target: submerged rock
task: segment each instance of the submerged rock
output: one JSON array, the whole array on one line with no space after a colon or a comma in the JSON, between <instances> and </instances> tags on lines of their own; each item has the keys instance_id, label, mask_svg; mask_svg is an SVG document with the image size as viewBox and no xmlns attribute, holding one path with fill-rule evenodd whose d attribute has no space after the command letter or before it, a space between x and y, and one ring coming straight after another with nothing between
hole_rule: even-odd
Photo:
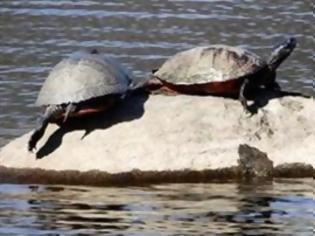
<instances>
[{"instance_id":1,"label":"submerged rock","mask_svg":"<svg viewBox=\"0 0 315 236\"><path fill-rule=\"evenodd\" d=\"M240 144L246 143L266 152L275 166L280 164L300 162L315 167L315 127L314 123L315 111L315 103L313 99L294 96L287 96L262 100L260 107L255 115L249 116L244 111L240 103L236 100L214 97L184 96L171 96L155 95L149 97L137 96L127 100L119 106L101 116L78 121L73 120L63 127L51 124L37 146L37 152L31 153L27 151L27 143L30 133L24 135L14 140L0 150L0 166L17 170L23 168L30 170L38 168L42 170L69 171L88 171L95 170L109 174L128 173L136 169L143 173L162 173L172 173L184 171L186 181L189 177L188 171L217 171L214 176L220 177L218 170L224 169L225 176L237 176L232 169L238 165L238 148ZM226 169L233 167L227 175ZM213 176L207 172L207 177Z\"/></svg>"}]
</instances>

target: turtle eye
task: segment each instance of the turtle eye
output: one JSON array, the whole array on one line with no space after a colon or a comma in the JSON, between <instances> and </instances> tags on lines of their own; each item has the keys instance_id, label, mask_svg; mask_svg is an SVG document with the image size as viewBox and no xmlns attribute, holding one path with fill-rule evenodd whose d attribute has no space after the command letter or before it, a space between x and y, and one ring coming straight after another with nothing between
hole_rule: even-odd
<instances>
[{"instance_id":1,"label":"turtle eye","mask_svg":"<svg viewBox=\"0 0 315 236\"><path fill-rule=\"evenodd\" d=\"M93 49L89 52L92 54L99 54L99 51L98 50L94 48L95 49Z\"/></svg>"},{"instance_id":2,"label":"turtle eye","mask_svg":"<svg viewBox=\"0 0 315 236\"><path fill-rule=\"evenodd\" d=\"M289 40L289 44L294 45L296 45L297 41L294 37L290 37L292 38L289 38L288 42Z\"/></svg>"}]
</instances>

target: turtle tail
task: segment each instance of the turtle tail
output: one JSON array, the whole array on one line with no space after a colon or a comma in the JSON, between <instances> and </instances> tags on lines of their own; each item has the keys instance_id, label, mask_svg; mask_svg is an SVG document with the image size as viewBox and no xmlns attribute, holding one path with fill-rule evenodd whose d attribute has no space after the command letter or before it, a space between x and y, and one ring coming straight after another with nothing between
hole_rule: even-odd
<instances>
[{"instance_id":1,"label":"turtle tail","mask_svg":"<svg viewBox=\"0 0 315 236\"><path fill-rule=\"evenodd\" d=\"M62 107L57 105L51 105L47 107L43 116L41 117L35 130L32 134L29 140L28 145L28 150L31 151L35 148L37 143L44 134L45 131L51 119L62 112Z\"/></svg>"},{"instance_id":2,"label":"turtle tail","mask_svg":"<svg viewBox=\"0 0 315 236\"><path fill-rule=\"evenodd\" d=\"M295 38L294 37L290 37L290 38L284 41L280 44L274 48L268 60L268 64L269 68L273 71L275 71L282 62L289 56L296 46L297 42Z\"/></svg>"}]
</instances>

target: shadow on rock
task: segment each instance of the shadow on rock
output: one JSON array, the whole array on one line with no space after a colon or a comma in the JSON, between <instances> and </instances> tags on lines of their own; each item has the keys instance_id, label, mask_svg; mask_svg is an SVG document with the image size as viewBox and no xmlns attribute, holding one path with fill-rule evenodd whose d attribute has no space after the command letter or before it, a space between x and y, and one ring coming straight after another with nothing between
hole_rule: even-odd
<instances>
[{"instance_id":1,"label":"shadow on rock","mask_svg":"<svg viewBox=\"0 0 315 236\"><path fill-rule=\"evenodd\" d=\"M126 122L138 119L144 114L144 104L148 98L148 94L137 94L127 98L109 110L101 114L96 115L87 117L79 118L69 118L67 122L63 124L52 134L50 136L45 144L40 148L36 154L36 158L40 159L48 155L56 150L62 143L63 136L67 133L78 130L85 130L85 134L80 138L82 139L88 135L95 130L100 129L106 129L114 125L122 122Z\"/></svg>"},{"instance_id":2,"label":"shadow on rock","mask_svg":"<svg viewBox=\"0 0 315 236\"><path fill-rule=\"evenodd\" d=\"M289 96L297 97L310 98L313 96L305 94L298 92L291 91L277 90L273 90L262 88L257 88L250 91L251 92L246 92L245 96L249 101L253 101L253 103L252 104L248 106L249 111L252 115L257 114L258 110L262 108L268 104L270 100L284 97ZM240 100L238 96L233 96L226 94L218 95L214 94L212 95L199 95L202 96L208 97L206 96L222 97L236 100Z\"/></svg>"},{"instance_id":3,"label":"shadow on rock","mask_svg":"<svg viewBox=\"0 0 315 236\"><path fill-rule=\"evenodd\" d=\"M250 94L247 95L249 99L255 101L249 107L249 112L250 110L251 114L256 114L260 108L262 108L268 104L270 100L284 97L289 96L299 97L310 98L311 96L303 94L299 92L288 91L278 90L273 90L259 89L261 90L256 90Z\"/></svg>"}]
</instances>

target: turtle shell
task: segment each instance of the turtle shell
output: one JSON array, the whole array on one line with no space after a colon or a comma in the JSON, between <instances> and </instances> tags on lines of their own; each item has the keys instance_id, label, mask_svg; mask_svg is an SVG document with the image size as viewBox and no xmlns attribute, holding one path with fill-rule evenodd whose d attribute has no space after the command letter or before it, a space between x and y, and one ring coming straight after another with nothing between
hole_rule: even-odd
<instances>
[{"instance_id":1,"label":"turtle shell","mask_svg":"<svg viewBox=\"0 0 315 236\"><path fill-rule=\"evenodd\" d=\"M124 94L129 88L131 81L129 74L118 62L108 58L101 54L92 54L88 52L76 52L68 58L63 60L54 67L44 83L41 89L35 104L39 106L52 104L77 103L93 98L113 94Z\"/></svg>"},{"instance_id":2,"label":"turtle shell","mask_svg":"<svg viewBox=\"0 0 315 236\"><path fill-rule=\"evenodd\" d=\"M230 80L239 78L247 74L253 73L266 65L265 61L255 54L241 48L222 45L214 45L206 47L198 47L178 53L173 56L166 61L153 75L158 78L174 84L202 84L212 82L224 82Z\"/></svg>"}]
</instances>

